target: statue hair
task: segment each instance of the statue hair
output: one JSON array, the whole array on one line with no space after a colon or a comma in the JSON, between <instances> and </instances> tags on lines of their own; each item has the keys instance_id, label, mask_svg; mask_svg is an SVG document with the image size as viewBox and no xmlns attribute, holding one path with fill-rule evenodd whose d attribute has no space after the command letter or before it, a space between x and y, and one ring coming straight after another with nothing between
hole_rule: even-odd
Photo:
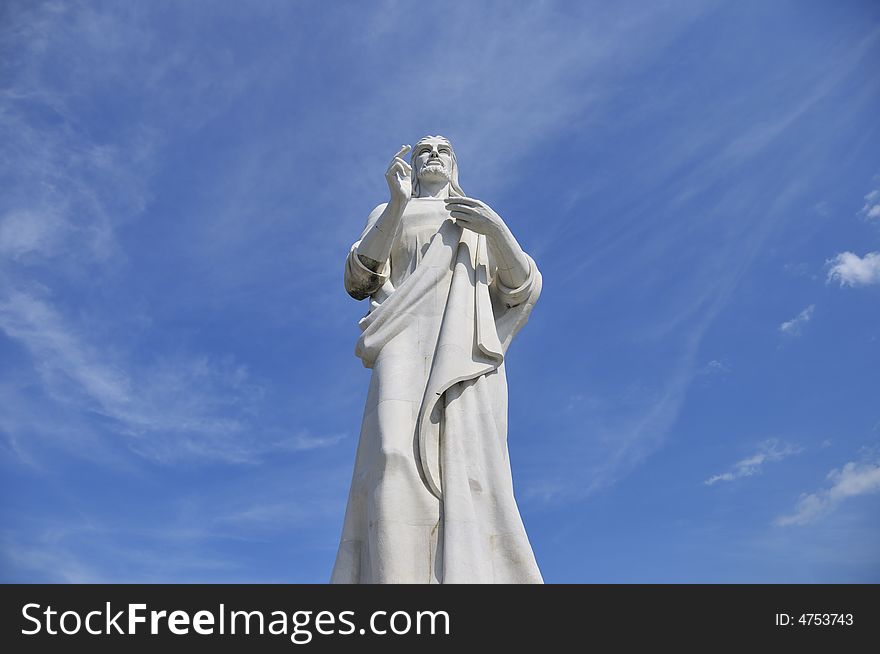
<instances>
[{"instance_id":1,"label":"statue hair","mask_svg":"<svg viewBox=\"0 0 880 654\"><path fill-rule=\"evenodd\" d=\"M412 197L417 198L420 192L418 176L415 170L415 161L417 153L421 144L429 139L441 139L450 147L452 163L450 172L449 193L449 197L466 197L466 195L460 187L458 179L458 170L457 161L454 149L451 143L447 138L440 135L431 136L427 135L419 140L413 147L411 157L411 162L414 172L412 182Z\"/></svg>"}]
</instances>

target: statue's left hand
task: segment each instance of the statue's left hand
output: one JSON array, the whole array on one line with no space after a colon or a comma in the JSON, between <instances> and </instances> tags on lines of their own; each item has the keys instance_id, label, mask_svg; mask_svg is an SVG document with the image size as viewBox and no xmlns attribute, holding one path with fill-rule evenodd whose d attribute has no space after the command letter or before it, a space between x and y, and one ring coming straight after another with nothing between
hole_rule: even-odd
<instances>
[{"instance_id":1,"label":"statue's left hand","mask_svg":"<svg viewBox=\"0 0 880 654\"><path fill-rule=\"evenodd\" d=\"M450 197L445 200L447 209L459 225L476 233L485 235L491 239L501 236L505 230L504 222L498 214L487 205L479 200L463 197Z\"/></svg>"},{"instance_id":2,"label":"statue's left hand","mask_svg":"<svg viewBox=\"0 0 880 654\"><path fill-rule=\"evenodd\" d=\"M476 233L485 235L491 251L495 252L498 276L505 285L513 289L518 289L528 281L530 273L529 260L499 215L481 201L469 198L457 197L445 199L447 209L459 225Z\"/></svg>"}]
</instances>

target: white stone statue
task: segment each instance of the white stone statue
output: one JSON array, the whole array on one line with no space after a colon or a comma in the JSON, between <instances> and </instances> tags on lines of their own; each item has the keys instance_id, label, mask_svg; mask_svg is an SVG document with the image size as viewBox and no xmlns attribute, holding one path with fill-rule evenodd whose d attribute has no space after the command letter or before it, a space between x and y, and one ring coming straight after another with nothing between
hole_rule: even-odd
<instances>
[{"instance_id":1,"label":"white stone statue","mask_svg":"<svg viewBox=\"0 0 880 654\"><path fill-rule=\"evenodd\" d=\"M352 245L345 266L345 288L356 299L370 298L370 312L358 323L362 331L355 353L372 372L342 535L331 579L332 583L543 583L514 497L507 443L508 398L504 359L508 345L526 320L541 291L541 276L533 260L521 248L499 215L483 202L466 197L459 184L457 162L450 141L440 136L427 136L415 144L409 164L404 158L411 146L402 146L385 173L392 198L372 211L360 239Z\"/></svg>"}]
</instances>

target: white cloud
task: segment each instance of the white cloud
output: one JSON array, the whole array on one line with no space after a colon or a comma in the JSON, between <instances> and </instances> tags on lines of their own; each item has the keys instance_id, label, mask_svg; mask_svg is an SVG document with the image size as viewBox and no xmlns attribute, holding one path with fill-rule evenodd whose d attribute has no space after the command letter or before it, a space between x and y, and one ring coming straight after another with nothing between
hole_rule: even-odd
<instances>
[{"instance_id":1,"label":"white cloud","mask_svg":"<svg viewBox=\"0 0 880 654\"><path fill-rule=\"evenodd\" d=\"M863 207L859 213L869 220L880 219L880 189L875 189L870 192L864 197L865 203Z\"/></svg>"},{"instance_id":2,"label":"white cloud","mask_svg":"<svg viewBox=\"0 0 880 654\"><path fill-rule=\"evenodd\" d=\"M713 485L719 482L729 482L744 477L752 476L761 472L765 463L780 461L802 451L800 447L790 444L780 444L777 439L769 439L759 444L758 451L752 455L735 463L729 471L712 476L703 482L707 485Z\"/></svg>"},{"instance_id":3,"label":"white cloud","mask_svg":"<svg viewBox=\"0 0 880 654\"><path fill-rule=\"evenodd\" d=\"M840 503L849 498L880 492L880 462L848 462L840 469L834 469L826 476L832 486L814 493L804 494L799 498L793 514L779 517L774 523L783 526L808 524L815 521L833 511Z\"/></svg>"},{"instance_id":4,"label":"white cloud","mask_svg":"<svg viewBox=\"0 0 880 654\"><path fill-rule=\"evenodd\" d=\"M853 286L865 286L875 284L880 284L880 252L869 252L863 258L849 251L838 254L834 259L827 262L830 267L827 277L827 282L838 281L841 287L846 285Z\"/></svg>"},{"instance_id":5,"label":"white cloud","mask_svg":"<svg viewBox=\"0 0 880 654\"><path fill-rule=\"evenodd\" d=\"M796 335L800 334L802 326L809 322L813 315L815 309L815 305L809 305L794 318L788 321L782 323L779 327L780 332L791 335Z\"/></svg>"},{"instance_id":6,"label":"white cloud","mask_svg":"<svg viewBox=\"0 0 880 654\"><path fill-rule=\"evenodd\" d=\"M841 287L848 285L853 287L880 284L880 252L869 252L863 258L854 253L847 251L838 254L832 259L828 260L826 264L829 268L827 275L827 282L837 281ZM880 218L880 188L872 190L864 196L864 204L859 214L870 221ZM873 179L880 182L880 174Z\"/></svg>"}]
</instances>

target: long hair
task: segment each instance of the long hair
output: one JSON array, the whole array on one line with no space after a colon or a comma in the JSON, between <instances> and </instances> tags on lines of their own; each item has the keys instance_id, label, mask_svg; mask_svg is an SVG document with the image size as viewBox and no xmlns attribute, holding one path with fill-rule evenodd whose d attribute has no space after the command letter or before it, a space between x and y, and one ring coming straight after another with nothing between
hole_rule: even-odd
<instances>
[{"instance_id":1,"label":"long hair","mask_svg":"<svg viewBox=\"0 0 880 654\"><path fill-rule=\"evenodd\" d=\"M415 170L415 161L420 145L429 139L442 139L450 148L452 162L450 174L449 193L449 197L467 197L459 185L457 160L451 142L445 137L439 135L433 136L429 135L420 139L415 145L412 150L411 159L411 165L413 168L412 191L412 197L419 197L420 190L418 180L418 176Z\"/></svg>"}]
</instances>

